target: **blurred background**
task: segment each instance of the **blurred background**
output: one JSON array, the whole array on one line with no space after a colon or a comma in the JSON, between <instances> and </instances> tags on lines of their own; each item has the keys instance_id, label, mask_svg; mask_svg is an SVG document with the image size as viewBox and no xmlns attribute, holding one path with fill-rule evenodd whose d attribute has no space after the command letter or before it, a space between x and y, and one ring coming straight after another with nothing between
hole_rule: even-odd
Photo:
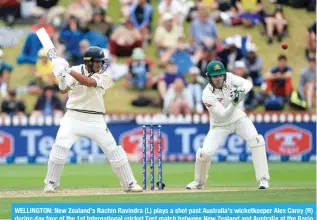
<instances>
[{"instance_id":1,"label":"blurred background","mask_svg":"<svg viewBox=\"0 0 317 220\"><path fill-rule=\"evenodd\" d=\"M135 143L127 137L134 135L141 136L140 130L133 130L137 124L151 123L162 124L174 124L166 127L166 150L169 140L179 146L176 153L181 151L192 160L196 149L192 148L193 142L199 147L203 137L199 136L199 132L206 134L208 130L208 114L201 100L202 91L207 83L204 77L209 60L221 60L228 70L253 82L254 87L241 104L261 133L269 135L269 130L277 129L281 132L298 132L302 134L300 141L294 142L289 145L281 139L272 139L277 153L283 155L278 148L284 144L288 147L295 145L301 149L296 152L309 152L315 155L315 138L316 82L316 39L315 0L147 0L0 0L0 97L1 103L0 124L7 126L3 129L0 156L10 155L13 139L31 149L32 142L25 142L35 137L34 148L41 144L49 146L53 140L60 118L64 115L67 96L59 93L57 83L52 72L52 66L34 31L44 26L56 46L58 54L68 60L71 65L78 65L82 63L82 55L89 46L101 46L110 57L111 63L107 70L115 79L115 86L106 92L105 103L107 114L104 118L109 122L117 141L125 140L128 149L135 150ZM23 133L23 129L14 130L14 125L45 125L54 127L42 127L38 134L33 130ZM195 130L176 130L180 123L189 125L198 124ZM237 146L246 144L235 135L233 141L227 143ZM37 138L46 135L51 138L42 142ZM172 135L180 134L179 139L167 138ZM119 128L117 122L130 123ZM288 44L287 50L282 49L281 44ZM287 128L283 127L286 122L290 123ZM121 137L127 130L129 135ZM87 142L79 142L85 146Z\"/></svg>"},{"instance_id":2,"label":"blurred background","mask_svg":"<svg viewBox=\"0 0 317 220\"><path fill-rule=\"evenodd\" d=\"M15 99L19 101L14 112L44 114L59 113L64 111L66 96L61 96L57 90L56 82L52 74L51 65L34 32L44 26L56 45L59 55L65 58L73 65L82 64L82 53L90 46L96 45L106 49L111 58L111 64L108 70L116 81L114 88L108 91L105 100L107 112L123 113L162 112L172 114L201 113L205 111L201 101L201 92L206 84L204 77L206 65L212 59L222 60L227 70L253 81L255 88L242 104L246 110L314 110L316 89L315 59L316 43L315 0L280 0L276 1L262 0L199 0L195 1L181 0L119 0L78 0L74 1L58 0L37 1L33 0L0 0L1 15L0 38L0 75L1 101ZM50 109L44 110L45 97L54 96ZM11 114L10 105L2 102L2 112ZM281 43L287 43L289 47L286 51L281 48ZM176 99L181 99L176 103L172 101ZM175 82L176 77L182 79Z\"/></svg>"}]
</instances>

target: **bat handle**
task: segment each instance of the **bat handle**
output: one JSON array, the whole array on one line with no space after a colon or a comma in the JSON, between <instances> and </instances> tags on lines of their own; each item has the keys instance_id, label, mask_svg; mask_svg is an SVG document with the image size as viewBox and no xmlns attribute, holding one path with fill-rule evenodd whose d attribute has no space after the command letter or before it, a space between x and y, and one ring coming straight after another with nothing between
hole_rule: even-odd
<instances>
[{"instance_id":1,"label":"bat handle","mask_svg":"<svg viewBox=\"0 0 317 220\"><path fill-rule=\"evenodd\" d=\"M55 48L52 48L48 50L47 53L48 58L52 61L57 58L58 58L57 53Z\"/></svg>"}]
</instances>

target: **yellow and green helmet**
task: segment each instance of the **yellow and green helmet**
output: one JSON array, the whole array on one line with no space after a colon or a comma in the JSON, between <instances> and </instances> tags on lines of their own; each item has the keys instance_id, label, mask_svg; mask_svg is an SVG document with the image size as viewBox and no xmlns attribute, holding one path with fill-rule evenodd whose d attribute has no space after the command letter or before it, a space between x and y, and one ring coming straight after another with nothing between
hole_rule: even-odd
<instances>
[{"instance_id":1,"label":"yellow and green helmet","mask_svg":"<svg viewBox=\"0 0 317 220\"><path fill-rule=\"evenodd\" d=\"M207 69L206 75L207 77L211 77L221 75L226 75L226 70L222 62L214 60L214 61L209 62L206 69Z\"/></svg>"}]
</instances>

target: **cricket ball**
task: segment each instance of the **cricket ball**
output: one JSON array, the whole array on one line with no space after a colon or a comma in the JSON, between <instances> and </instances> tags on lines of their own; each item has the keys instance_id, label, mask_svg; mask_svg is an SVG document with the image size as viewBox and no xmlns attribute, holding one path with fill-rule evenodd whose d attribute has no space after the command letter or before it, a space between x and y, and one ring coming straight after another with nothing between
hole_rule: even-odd
<instances>
[{"instance_id":1,"label":"cricket ball","mask_svg":"<svg viewBox=\"0 0 317 220\"><path fill-rule=\"evenodd\" d=\"M281 46L285 51L288 47L289 46L285 43L284 42Z\"/></svg>"}]
</instances>

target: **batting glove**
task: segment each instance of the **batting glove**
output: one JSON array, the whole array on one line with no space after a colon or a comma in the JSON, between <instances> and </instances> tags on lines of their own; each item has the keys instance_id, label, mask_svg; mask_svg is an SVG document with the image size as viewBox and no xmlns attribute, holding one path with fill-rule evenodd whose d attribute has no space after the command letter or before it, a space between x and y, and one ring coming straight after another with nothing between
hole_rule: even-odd
<instances>
[{"instance_id":1,"label":"batting glove","mask_svg":"<svg viewBox=\"0 0 317 220\"><path fill-rule=\"evenodd\" d=\"M63 74L68 74L70 73L69 66L68 62L65 59L61 58L57 58L52 61L53 65L53 72L56 77L59 76L63 76Z\"/></svg>"}]
</instances>

